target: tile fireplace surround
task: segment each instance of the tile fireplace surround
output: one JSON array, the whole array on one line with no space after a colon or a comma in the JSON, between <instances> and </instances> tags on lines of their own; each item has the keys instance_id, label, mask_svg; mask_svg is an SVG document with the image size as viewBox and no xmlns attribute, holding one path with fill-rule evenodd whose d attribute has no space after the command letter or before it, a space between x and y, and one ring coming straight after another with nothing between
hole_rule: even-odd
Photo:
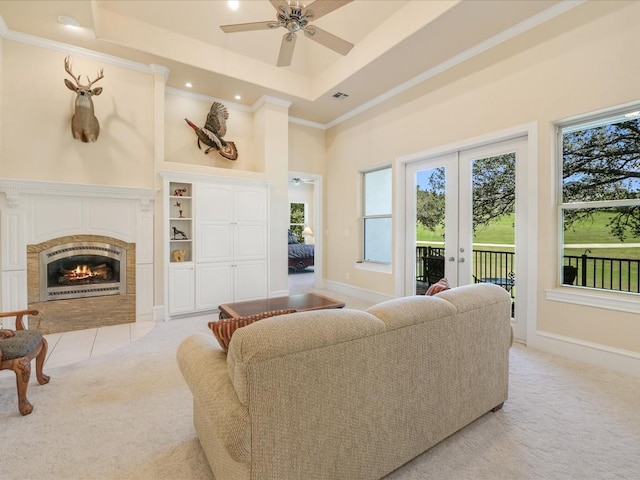
<instances>
[{"instance_id":1,"label":"tile fireplace surround","mask_svg":"<svg viewBox=\"0 0 640 480\"><path fill-rule=\"evenodd\" d=\"M0 311L11 311L29 307L41 310L42 314L30 320L45 333L50 333L141 321L153 320L154 257L153 240L153 207L156 191L152 189L0 179L0 266L1 276ZM64 243L68 241L107 241L127 250L126 291L120 295L99 296L88 298L41 301L38 289L38 252L56 243ZM14 327L8 323L3 327Z\"/></svg>"}]
</instances>

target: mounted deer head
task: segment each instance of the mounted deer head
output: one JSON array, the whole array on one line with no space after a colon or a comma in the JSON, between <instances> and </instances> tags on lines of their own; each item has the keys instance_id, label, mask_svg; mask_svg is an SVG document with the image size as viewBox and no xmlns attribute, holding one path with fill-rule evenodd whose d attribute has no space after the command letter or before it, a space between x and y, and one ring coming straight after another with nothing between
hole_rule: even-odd
<instances>
[{"instance_id":1,"label":"mounted deer head","mask_svg":"<svg viewBox=\"0 0 640 480\"><path fill-rule=\"evenodd\" d=\"M100 130L98 119L94 116L94 107L92 97L102 94L102 87L91 89L92 85L104 77L102 68L96 79L91 81L87 75L88 85L82 85L80 82L80 75L76 76L73 75L68 55L65 59L65 71L74 79L75 84L67 79L63 80L68 88L76 93L75 108L71 126L73 137L84 142L94 142L97 140Z\"/></svg>"}]
</instances>

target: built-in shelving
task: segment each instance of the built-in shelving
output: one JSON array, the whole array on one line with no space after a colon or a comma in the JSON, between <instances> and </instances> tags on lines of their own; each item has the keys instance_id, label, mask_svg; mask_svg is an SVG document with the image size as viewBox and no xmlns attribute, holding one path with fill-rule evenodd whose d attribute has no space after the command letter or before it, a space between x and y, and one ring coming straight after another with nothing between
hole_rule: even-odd
<instances>
[{"instance_id":1,"label":"built-in shelving","mask_svg":"<svg viewBox=\"0 0 640 480\"><path fill-rule=\"evenodd\" d=\"M170 182L169 187L169 228L170 256L169 260L171 263L188 262L192 261L193 257L193 225L192 220L193 210L192 199L193 185L189 183Z\"/></svg>"}]
</instances>

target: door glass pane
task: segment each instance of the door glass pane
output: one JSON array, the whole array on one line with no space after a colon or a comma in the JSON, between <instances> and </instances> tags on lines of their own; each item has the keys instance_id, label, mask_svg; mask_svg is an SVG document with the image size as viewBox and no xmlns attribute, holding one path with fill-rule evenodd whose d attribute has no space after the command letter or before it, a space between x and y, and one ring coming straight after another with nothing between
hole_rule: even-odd
<instances>
[{"instance_id":1,"label":"door glass pane","mask_svg":"<svg viewBox=\"0 0 640 480\"><path fill-rule=\"evenodd\" d=\"M473 253L471 270L474 282L482 282L498 284L511 293L512 298L515 294L515 153L501 155L473 160L472 165L472 183Z\"/></svg>"},{"instance_id":2,"label":"door glass pane","mask_svg":"<svg viewBox=\"0 0 640 480\"><path fill-rule=\"evenodd\" d=\"M445 193L445 167L437 167L416 172L416 294L423 294L429 286L444 277L444 245L445 211L446 200Z\"/></svg>"}]
</instances>

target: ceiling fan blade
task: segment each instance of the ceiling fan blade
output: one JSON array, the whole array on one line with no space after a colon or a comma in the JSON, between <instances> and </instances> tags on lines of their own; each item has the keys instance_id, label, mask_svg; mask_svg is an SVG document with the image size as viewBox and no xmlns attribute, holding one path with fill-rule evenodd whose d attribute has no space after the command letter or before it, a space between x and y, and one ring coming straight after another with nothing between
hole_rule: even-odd
<instances>
[{"instance_id":1,"label":"ceiling fan blade","mask_svg":"<svg viewBox=\"0 0 640 480\"><path fill-rule=\"evenodd\" d=\"M354 0L316 0L306 7L304 14L308 16L309 20L315 20L353 1ZM276 0L272 0L272 4L273 2ZM312 13L312 15L308 14Z\"/></svg>"},{"instance_id":2,"label":"ceiling fan blade","mask_svg":"<svg viewBox=\"0 0 640 480\"><path fill-rule=\"evenodd\" d=\"M294 50L296 39L296 34L291 32L290 33L286 33L283 37L279 54L277 62L277 66L289 66L291 62Z\"/></svg>"},{"instance_id":3,"label":"ceiling fan blade","mask_svg":"<svg viewBox=\"0 0 640 480\"><path fill-rule=\"evenodd\" d=\"M289 7L287 0L270 0L270 2L276 10L276 11L280 12L280 7L281 7L285 10L283 11L288 11Z\"/></svg>"},{"instance_id":4,"label":"ceiling fan blade","mask_svg":"<svg viewBox=\"0 0 640 480\"><path fill-rule=\"evenodd\" d=\"M225 25L221 25L220 28L226 33L242 32L246 31L265 30L278 27L278 23L273 21L265 21L263 22L257 22L237 24Z\"/></svg>"},{"instance_id":5,"label":"ceiling fan blade","mask_svg":"<svg viewBox=\"0 0 640 480\"><path fill-rule=\"evenodd\" d=\"M310 39L343 55L347 55L354 45L351 43L315 26L310 25L304 29L305 35Z\"/></svg>"}]
</instances>

